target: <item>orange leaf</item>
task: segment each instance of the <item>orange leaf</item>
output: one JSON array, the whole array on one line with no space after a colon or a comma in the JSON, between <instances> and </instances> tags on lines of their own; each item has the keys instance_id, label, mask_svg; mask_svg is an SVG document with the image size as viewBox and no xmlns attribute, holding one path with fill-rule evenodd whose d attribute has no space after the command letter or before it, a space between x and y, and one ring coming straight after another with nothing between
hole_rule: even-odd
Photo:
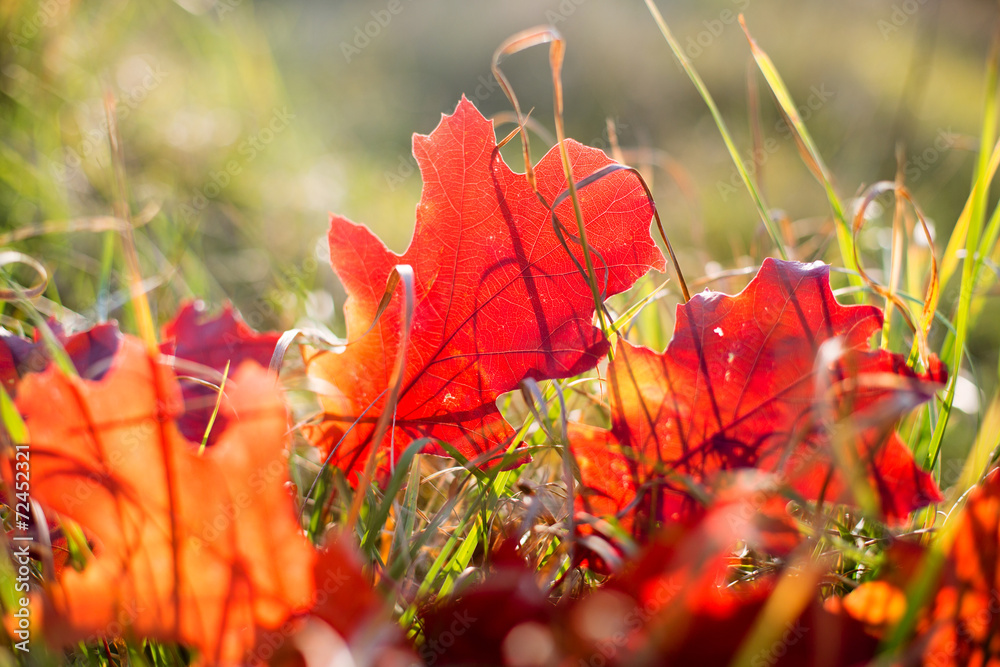
<instances>
[{"instance_id":1,"label":"orange leaf","mask_svg":"<svg viewBox=\"0 0 1000 667\"><path fill-rule=\"evenodd\" d=\"M206 664L238 664L253 646L256 631L281 626L292 613L309 606L313 593L312 568L315 552L299 529L287 483L286 412L272 377L251 362L241 366L233 376L221 408L229 421L216 446L197 456L195 445L182 438L174 421L183 407L180 391L170 369L159 364L136 338L126 337L101 381L66 377L54 367L23 379L17 402L30 432L32 494L41 504L79 523L95 543L95 555L81 572L67 570L48 587L45 619L47 636L61 645L120 634L179 642L199 650Z\"/></svg>"},{"instance_id":2,"label":"orange leaf","mask_svg":"<svg viewBox=\"0 0 1000 667\"><path fill-rule=\"evenodd\" d=\"M971 665L1000 666L1000 594L1000 469L994 469L970 495L966 505L956 517L955 536L935 586L929 603L920 613L915 636L903 652L901 664L952 667ZM900 617L905 607L903 588L907 581L894 569L901 569L911 578L922 574L906 553L901 558L891 550L887 554L905 562L902 568L890 568L889 574L861 586L843 599L842 606L850 615L882 633Z\"/></svg>"}]
</instances>

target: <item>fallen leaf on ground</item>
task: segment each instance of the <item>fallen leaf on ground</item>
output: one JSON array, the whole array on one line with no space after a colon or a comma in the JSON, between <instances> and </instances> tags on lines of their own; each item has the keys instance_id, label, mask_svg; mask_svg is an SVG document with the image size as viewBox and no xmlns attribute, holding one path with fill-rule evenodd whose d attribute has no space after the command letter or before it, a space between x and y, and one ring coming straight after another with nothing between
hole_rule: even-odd
<instances>
[{"instance_id":1,"label":"fallen leaf on ground","mask_svg":"<svg viewBox=\"0 0 1000 667\"><path fill-rule=\"evenodd\" d=\"M522 175L512 172L497 151L493 125L464 97L453 115L445 116L430 136L414 136L414 151L424 182L413 238L404 255L393 254L368 228L332 215L329 236L332 266L349 295L344 308L349 344L343 352L321 351L308 359L308 373L330 386L322 398L323 420L310 437L325 454L337 447L332 461L353 481L353 473L364 466L376 422L386 406L390 377L404 335L410 336L402 387L388 434L380 445L397 458L414 439L425 437L449 443L470 460L492 451L510 440L514 430L503 419L494 402L525 379L567 378L595 367L608 349L608 341L591 322L596 308L591 290L570 254L583 264L582 250L570 237L561 245L548 212ZM605 296L625 291L651 268L665 269L664 258L648 234L653 208L636 176L618 171L580 190L579 199L598 282ZM411 332L401 331L404 303L399 288L370 332L393 267L408 263L415 273L415 309ZM557 149L552 150L535 166L539 194L551 203L568 187ZM578 181L613 163L602 151L566 141L574 178ZM577 230L571 203L566 199L555 210L571 238ZM444 449L432 444L425 452L444 455Z\"/></svg>"}]
</instances>

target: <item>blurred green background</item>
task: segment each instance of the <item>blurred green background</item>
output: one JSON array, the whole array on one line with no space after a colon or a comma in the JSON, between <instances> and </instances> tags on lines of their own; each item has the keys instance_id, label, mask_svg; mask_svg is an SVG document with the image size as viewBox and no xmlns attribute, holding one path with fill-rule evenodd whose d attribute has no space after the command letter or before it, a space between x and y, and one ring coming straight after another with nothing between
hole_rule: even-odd
<instances>
[{"instance_id":1,"label":"blurred green background","mask_svg":"<svg viewBox=\"0 0 1000 667\"><path fill-rule=\"evenodd\" d=\"M130 209L138 224L137 243L155 314L165 321L184 297L198 296L213 304L232 299L253 327L287 328L307 322L337 328L344 294L324 259L328 212L337 212L370 226L399 252L410 237L421 182L409 153L412 132L429 133L464 93L488 116L512 109L490 74L492 52L506 37L525 28L550 22L566 37L566 119L569 136L604 149L610 145L609 118L627 159L646 174L689 281L720 269L751 265L770 252L759 220L701 98L676 63L642 2L614 0L378 0L367 2L212 0L3 0L0 9L0 233L50 222L56 231L12 244L42 261L55 276L39 308L72 323L116 317L129 327L123 264L112 232L66 231L65 222L111 215L115 198L103 96L113 92L123 141ZM749 47L735 17L742 10L755 37L781 71L835 177L841 196L849 198L868 184L895 176L897 144L907 149L906 181L944 240L967 198L981 120L984 70L999 11L994 2L965 0L801 1L719 0L706 2L659 2L660 9L714 95L745 157L751 150L748 98ZM768 201L819 239L800 256L842 263L829 239L829 208L822 190L808 172L758 75L764 155L759 167ZM504 69L533 118L552 131L552 94L547 52L542 48L507 59ZM997 314L988 305L972 336L973 363L996 368ZM886 263L888 221L881 220L862 239L870 267ZM504 149L509 163L522 170L516 141ZM675 297L659 307L668 324ZM547 146L533 136L536 160Z\"/></svg>"}]
</instances>

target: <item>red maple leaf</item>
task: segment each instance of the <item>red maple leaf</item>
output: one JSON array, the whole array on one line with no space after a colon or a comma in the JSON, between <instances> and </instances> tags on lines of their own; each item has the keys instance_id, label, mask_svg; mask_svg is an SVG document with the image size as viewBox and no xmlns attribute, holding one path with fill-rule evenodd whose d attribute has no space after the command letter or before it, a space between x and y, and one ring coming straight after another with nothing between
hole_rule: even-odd
<instances>
[{"instance_id":1,"label":"red maple leaf","mask_svg":"<svg viewBox=\"0 0 1000 667\"><path fill-rule=\"evenodd\" d=\"M413 239L403 256L391 252L369 229L333 215L329 234L332 265L349 295L345 307L349 345L342 353L320 352L308 360L308 373L330 385L323 399L323 422L310 436L325 453L337 446L333 463L349 473L363 465L376 422L384 408L390 378L401 342L404 301L398 291L368 334L394 265L409 264L415 273L415 308L401 392L386 441L397 456L414 438L427 437L446 442L471 459L507 441L513 432L496 408L495 400L525 379L566 378L595 367L609 344L593 323L594 297L570 252L583 264L581 249L569 240L570 253L559 241L550 215L523 175L512 172L498 153L492 124L464 97L453 115L444 117L430 136L414 136L414 151L424 182ZM579 199L600 287L607 296L624 291L650 269L664 269L664 258L648 234L653 209L637 177L617 171L579 191ZM540 196L552 203L568 186L557 150L552 150L537 163L536 174ZM566 146L576 181L613 163L603 152L568 140ZM554 209L567 229L576 231L572 205L567 199ZM429 453L445 454L436 444Z\"/></svg>"},{"instance_id":2,"label":"red maple leaf","mask_svg":"<svg viewBox=\"0 0 1000 667\"><path fill-rule=\"evenodd\" d=\"M183 409L180 391L172 373L136 339L125 336L104 377L98 381L66 376L54 366L21 382L17 403L29 431L31 493L43 506L79 523L94 542L94 554L82 571L64 570L58 580L46 583L45 629L48 638L62 645L121 634L183 643L199 650L204 663L238 665L253 646L257 631L280 627L292 614L308 608L313 592L314 550L300 530L287 484L286 410L272 377L249 361L234 372L220 410L229 421L216 446L199 456L194 444L182 438L173 420ZM8 476L19 470L11 460Z\"/></svg>"},{"instance_id":3,"label":"red maple leaf","mask_svg":"<svg viewBox=\"0 0 1000 667\"><path fill-rule=\"evenodd\" d=\"M622 342L609 369L613 431L609 434L591 433L573 443L585 489L582 505L606 512L634 512L652 522L678 517L697 506L686 485L689 481L710 486L719 472L752 467L779 474L785 484L809 499L850 501L848 483L841 471L843 466L862 471L859 477L873 488L885 515L894 519L942 498L931 476L920 469L893 430L899 416L940 389L945 372L935 358L931 372L918 376L899 355L869 348L869 339L882 327L882 312L871 306L841 306L829 287L829 266L768 260L743 292L735 296L705 292L678 307L674 337L663 354ZM843 437L834 441L835 427Z\"/></svg>"},{"instance_id":4,"label":"red maple leaf","mask_svg":"<svg viewBox=\"0 0 1000 667\"><path fill-rule=\"evenodd\" d=\"M161 352L176 357L175 367L182 376L190 376L219 385L228 363L231 373L245 360L253 360L267 369L280 335L275 332L258 333L245 324L228 304L213 318L206 318L203 303L189 302L182 305L175 318L163 328L163 341L160 346ZM188 377L181 377L180 381L186 410L177 420L181 432L189 441L202 442L218 398L218 391ZM213 445L225 427L225 415L220 414L216 418L206 444ZM209 377L204 377L206 369L215 372Z\"/></svg>"}]
</instances>

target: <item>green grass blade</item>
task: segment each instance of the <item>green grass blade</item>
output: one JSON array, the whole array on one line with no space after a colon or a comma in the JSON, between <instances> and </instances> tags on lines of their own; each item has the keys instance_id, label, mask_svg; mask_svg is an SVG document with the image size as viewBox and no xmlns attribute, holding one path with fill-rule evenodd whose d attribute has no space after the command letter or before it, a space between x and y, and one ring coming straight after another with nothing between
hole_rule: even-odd
<instances>
[{"instance_id":1,"label":"green grass blade","mask_svg":"<svg viewBox=\"0 0 1000 667\"><path fill-rule=\"evenodd\" d=\"M391 508L405 478L407 478L414 459L417 453L428 444L429 440L424 437L411 443L402 454L387 485L381 502L368 514L364 530L364 539L362 543L362 551L369 552L375 548L376 542L387 520Z\"/></svg>"},{"instance_id":2,"label":"green grass blade","mask_svg":"<svg viewBox=\"0 0 1000 667\"><path fill-rule=\"evenodd\" d=\"M414 534L417 518L420 482L420 455L416 454L410 467L409 474L402 504L397 510L399 514L396 523L393 545L395 552L404 555L404 566L410 562L411 549L406 548L409 537Z\"/></svg>"},{"instance_id":3,"label":"green grass blade","mask_svg":"<svg viewBox=\"0 0 1000 667\"><path fill-rule=\"evenodd\" d=\"M630 307L623 313L616 318L611 324L610 329L613 334L620 334L620 333L645 307L663 296L666 286L669 281L665 281L654 288L644 297ZM662 332L655 332L657 338L662 338ZM651 318L658 324L660 318ZM645 281L649 283L652 281Z\"/></svg>"},{"instance_id":4,"label":"green grass blade","mask_svg":"<svg viewBox=\"0 0 1000 667\"><path fill-rule=\"evenodd\" d=\"M415 600L401 616L400 622L403 627L410 627L415 617L417 606L417 600L425 599L438 579L438 575L447 567L452 558L452 553L470 521L474 521L479 511L480 504L483 500L480 494L472 501L465 513L441 549L422 581L415 596Z\"/></svg>"},{"instance_id":5,"label":"green grass blade","mask_svg":"<svg viewBox=\"0 0 1000 667\"><path fill-rule=\"evenodd\" d=\"M943 291L955 273L961 258L961 247L966 241L972 214L973 202L982 196L981 192L988 190L1000 165L1000 140L994 146L989 158L985 172L980 173L974 184L966 203L956 222L942 257L940 272L940 289Z\"/></svg>"},{"instance_id":6,"label":"green grass blade","mask_svg":"<svg viewBox=\"0 0 1000 667\"><path fill-rule=\"evenodd\" d=\"M937 462L950 416L956 391L959 374L964 359L967 339L973 316L973 297L983 264L977 257L984 228L989 189L996 167L994 160L996 152L988 156L983 147L994 144L997 128L997 90L1000 67L1000 39L994 38L986 76L983 125L981 129L980 148L966 216L963 209L963 217L967 222L959 298L954 318L955 334L947 340L943 349L943 357L950 360L950 375L939 420L932 435L928 456L928 467L934 467ZM956 247L961 234L961 228L957 223L946 251L952 253L945 258L957 263L958 253ZM987 237L994 233L992 219ZM941 286L945 285L945 277L941 278Z\"/></svg>"},{"instance_id":7,"label":"green grass blade","mask_svg":"<svg viewBox=\"0 0 1000 667\"><path fill-rule=\"evenodd\" d=\"M25 424L8 392L0 385L0 420L10 437L12 442L16 444L28 443L28 432Z\"/></svg>"},{"instance_id":8,"label":"green grass blade","mask_svg":"<svg viewBox=\"0 0 1000 667\"><path fill-rule=\"evenodd\" d=\"M213 411L207 424L198 452L199 456L203 454L206 447L213 427L218 416L230 367L230 360L227 361L223 371L221 383L220 383Z\"/></svg>"},{"instance_id":9,"label":"green grass blade","mask_svg":"<svg viewBox=\"0 0 1000 667\"><path fill-rule=\"evenodd\" d=\"M761 220L772 239L781 258L787 260L788 256L780 232L771 217L762 195L743 165L738 151L725 122L711 94L666 23L653 0L645 0L646 5L674 55L707 105L738 172L754 203Z\"/></svg>"},{"instance_id":10,"label":"green grass blade","mask_svg":"<svg viewBox=\"0 0 1000 667\"><path fill-rule=\"evenodd\" d=\"M845 266L852 270L858 270L855 263L851 230L844 207L833 186L831 174L802 119L788 89L769 56L760 48L751 36L741 15L739 20L749 42L754 59L776 99L779 107L804 155L808 167L823 187L833 212L839 248Z\"/></svg>"}]
</instances>

